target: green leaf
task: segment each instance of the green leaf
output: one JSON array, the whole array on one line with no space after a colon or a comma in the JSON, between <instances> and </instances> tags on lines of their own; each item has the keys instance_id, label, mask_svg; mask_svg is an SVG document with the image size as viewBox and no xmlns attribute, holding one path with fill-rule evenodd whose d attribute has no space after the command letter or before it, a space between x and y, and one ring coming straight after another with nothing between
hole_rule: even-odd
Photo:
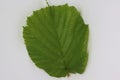
<instances>
[{"instance_id":1,"label":"green leaf","mask_svg":"<svg viewBox=\"0 0 120 80\"><path fill-rule=\"evenodd\" d=\"M76 8L72 6L68 6L66 3L65 5L55 6L49 6L33 12L33 15L27 18L27 26L24 27L23 32L23 36L25 41L26 47L28 51L30 57L37 67L38 67L45 70L49 75L56 77L64 77L68 75L70 74L68 73L78 73L82 74L85 70L88 59L88 54L87 50L88 42L88 38L89 32L88 25L85 24L79 12Z\"/></svg>"}]
</instances>

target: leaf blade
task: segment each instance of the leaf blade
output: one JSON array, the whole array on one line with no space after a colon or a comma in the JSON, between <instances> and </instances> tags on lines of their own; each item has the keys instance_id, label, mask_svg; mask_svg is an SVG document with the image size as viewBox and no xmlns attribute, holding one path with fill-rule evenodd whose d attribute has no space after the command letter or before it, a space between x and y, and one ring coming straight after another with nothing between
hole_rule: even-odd
<instances>
[{"instance_id":1,"label":"leaf blade","mask_svg":"<svg viewBox=\"0 0 120 80\"><path fill-rule=\"evenodd\" d=\"M44 69L49 75L57 77L64 77L70 73L81 73L81 75L84 71L87 63L88 57L87 47L88 41L89 31L88 27L84 22L80 14L75 7L66 5L56 6L51 6L35 11L34 12L32 16L28 17L27 21L27 25L23 30L23 36L25 40L26 46L27 49L30 57L37 67Z\"/></svg>"}]
</instances>

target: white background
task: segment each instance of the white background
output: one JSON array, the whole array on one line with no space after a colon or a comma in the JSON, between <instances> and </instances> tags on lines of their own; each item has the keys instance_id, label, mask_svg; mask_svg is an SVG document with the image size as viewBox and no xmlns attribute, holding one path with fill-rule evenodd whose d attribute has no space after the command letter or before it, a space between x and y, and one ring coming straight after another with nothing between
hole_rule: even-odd
<instances>
[{"instance_id":1,"label":"white background","mask_svg":"<svg viewBox=\"0 0 120 80\"><path fill-rule=\"evenodd\" d=\"M32 62L29 57L27 53L22 35L22 26L26 25L26 20L27 16L31 15L33 11L41 8L46 6L45 0L0 0L0 80L120 80L120 0L48 0L50 5L55 5L67 3L70 5L74 5L81 13L86 23L89 24L90 31L89 50L89 60L87 68L84 74L80 75L81 74L74 74L72 75L68 78L61 78L59 79L51 77L45 72L42 70L37 68Z\"/></svg>"}]
</instances>

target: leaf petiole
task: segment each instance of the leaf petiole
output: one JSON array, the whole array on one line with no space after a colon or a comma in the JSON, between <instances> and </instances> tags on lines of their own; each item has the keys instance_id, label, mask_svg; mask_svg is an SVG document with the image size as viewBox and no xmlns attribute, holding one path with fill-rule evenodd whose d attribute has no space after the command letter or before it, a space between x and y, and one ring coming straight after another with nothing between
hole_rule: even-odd
<instances>
[{"instance_id":1,"label":"leaf petiole","mask_svg":"<svg viewBox=\"0 0 120 80\"><path fill-rule=\"evenodd\" d=\"M45 0L47 5L48 5L48 8L50 6L48 2L48 0Z\"/></svg>"}]
</instances>

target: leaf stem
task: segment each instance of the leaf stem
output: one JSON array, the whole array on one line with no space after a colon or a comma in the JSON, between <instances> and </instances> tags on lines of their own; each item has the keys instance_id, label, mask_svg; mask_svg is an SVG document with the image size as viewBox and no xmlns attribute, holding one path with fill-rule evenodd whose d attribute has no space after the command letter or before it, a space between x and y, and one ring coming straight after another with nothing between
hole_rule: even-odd
<instances>
[{"instance_id":1,"label":"leaf stem","mask_svg":"<svg viewBox=\"0 0 120 80\"><path fill-rule=\"evenodd\" d=\"M48 8L50 6L48 2L48 0L45 0L47 5L48 5Z\"/></svg>"},{"instance_id":2,"label":"leaf stem","mask_svg":"<svg viewBox=\"0 0 120 80\"><path fill-rule=\"evenodd\" d=\"M68 77L71 75L68 73L67 76Z\"/></svg>"}]
</instances>

